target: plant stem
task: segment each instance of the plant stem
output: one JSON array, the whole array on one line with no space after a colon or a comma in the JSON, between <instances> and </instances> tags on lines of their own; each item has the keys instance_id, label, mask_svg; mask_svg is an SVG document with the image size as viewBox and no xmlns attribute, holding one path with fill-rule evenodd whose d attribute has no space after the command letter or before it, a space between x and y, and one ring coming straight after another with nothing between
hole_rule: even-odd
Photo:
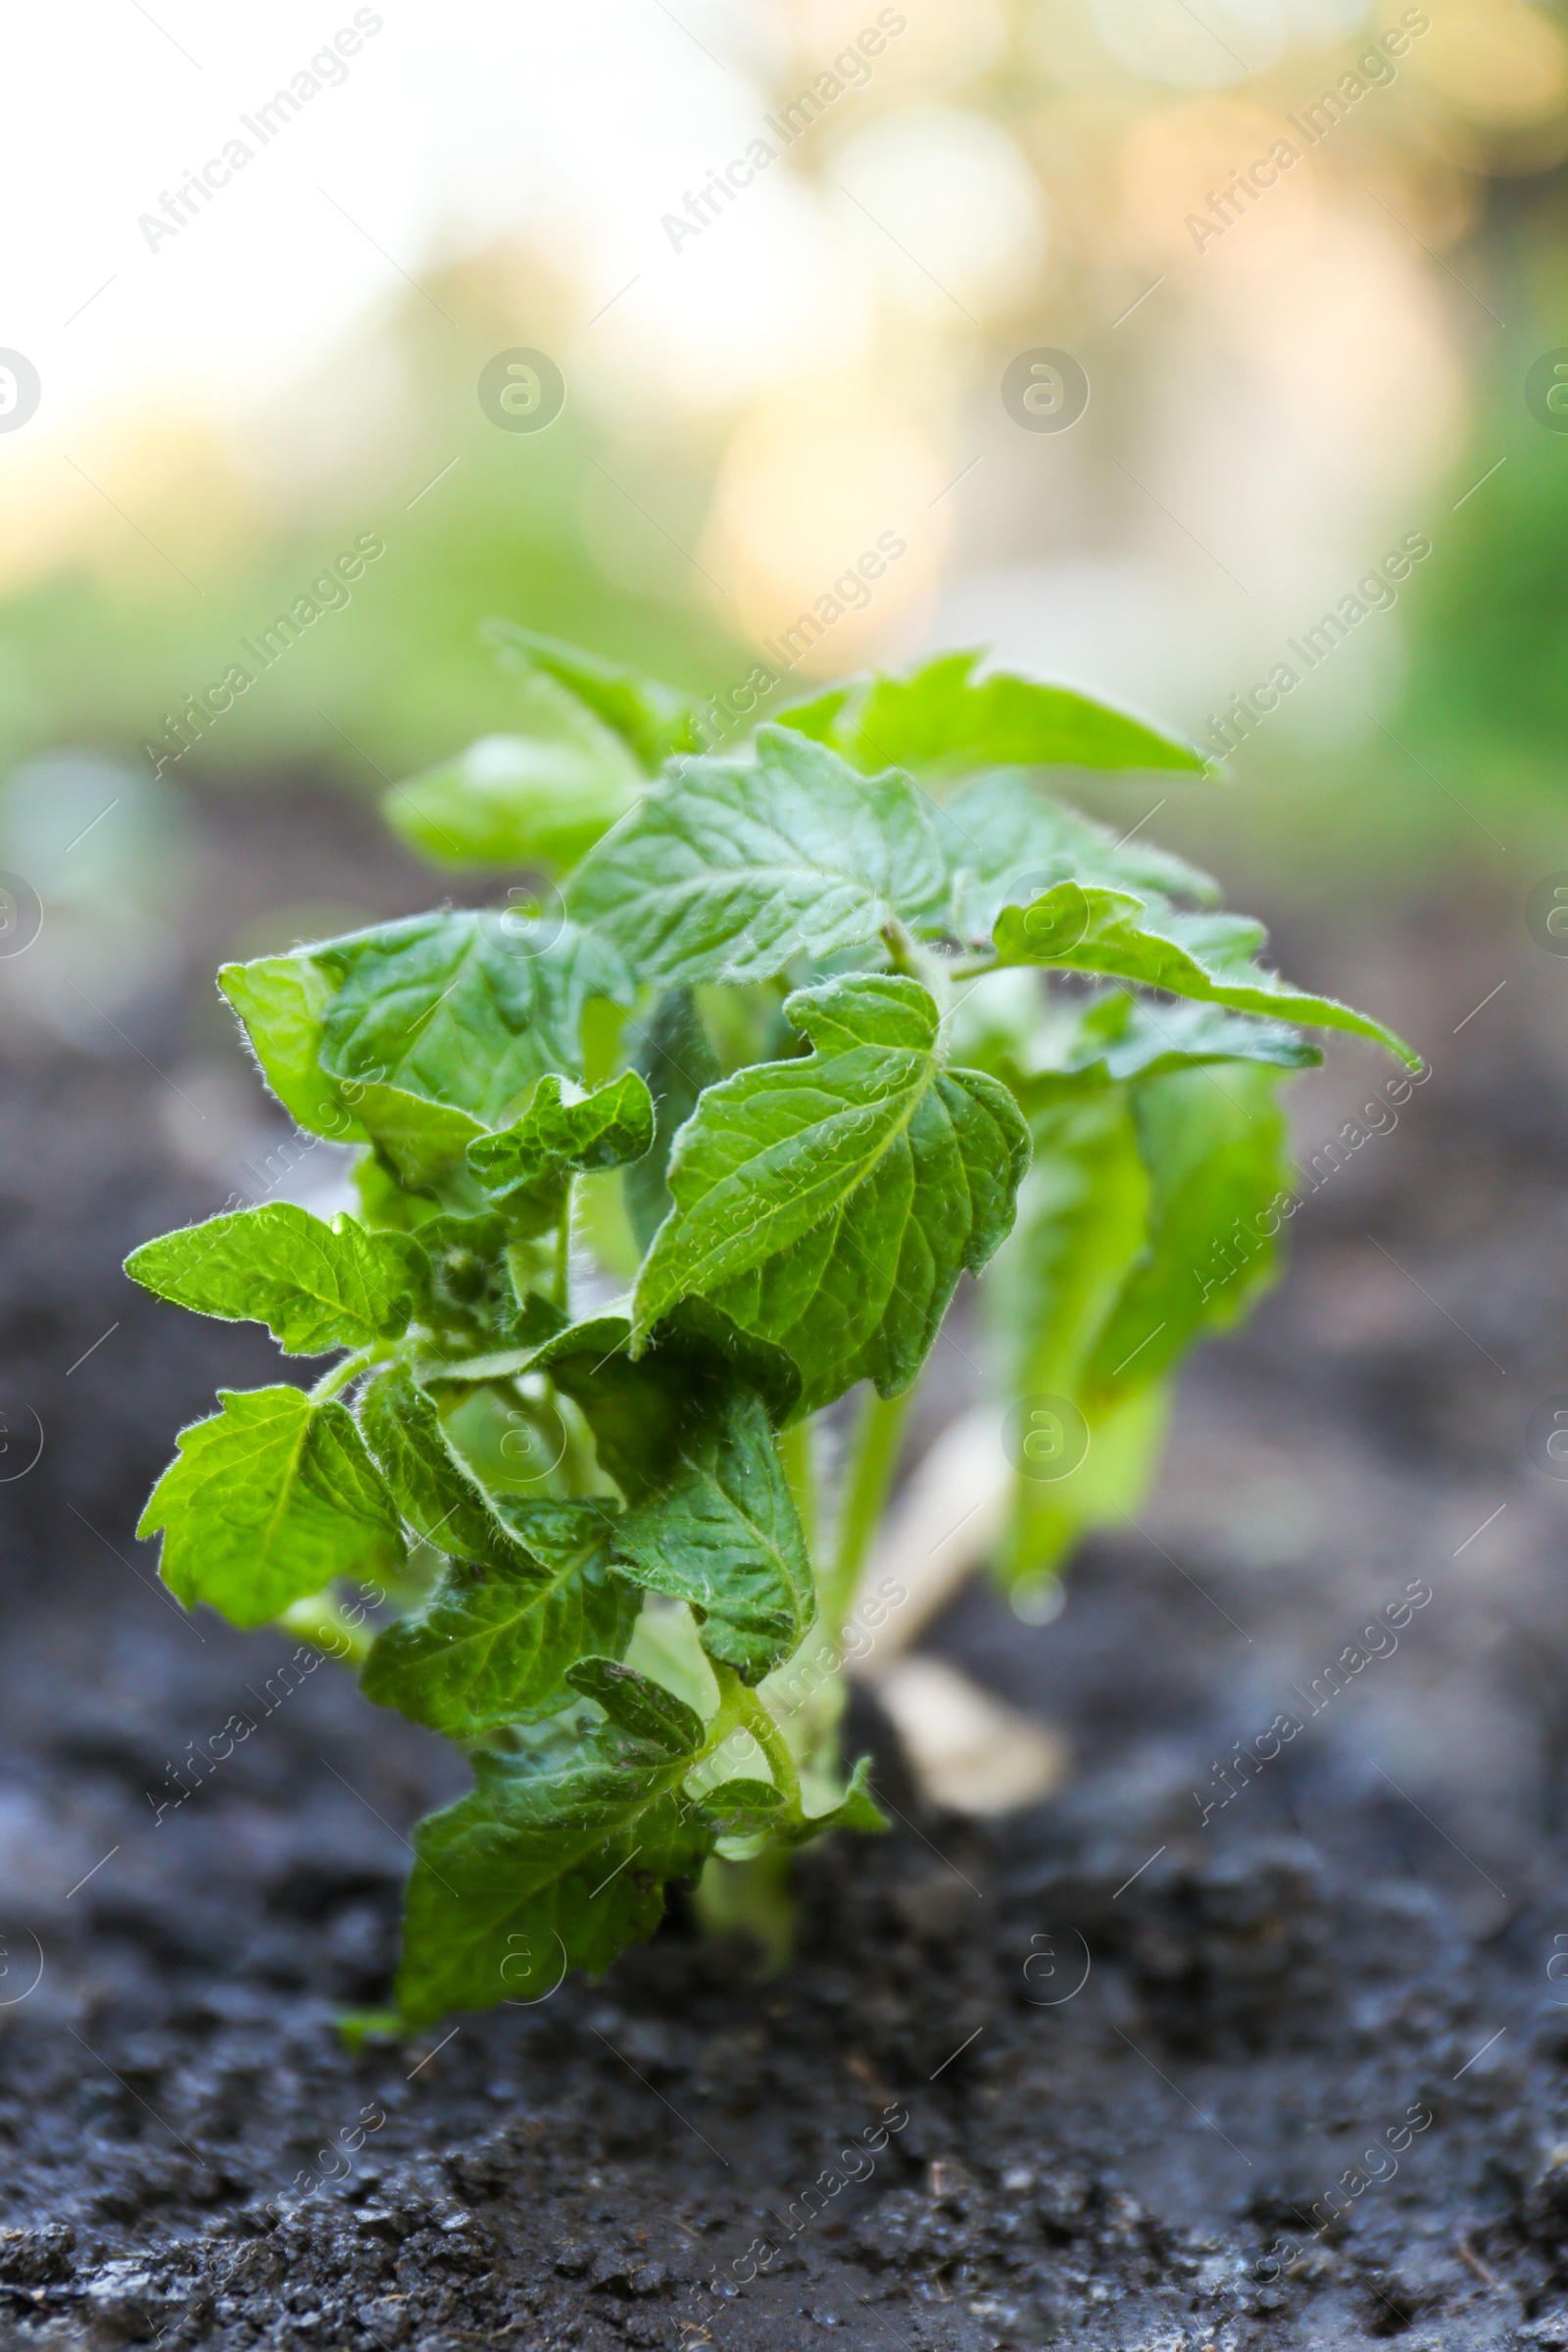
<instances>
[{"instance_id":1,"label":"plant stem","mask_svg":"<svg viewBox=\"0 0 1568 2352\"><path fill-rule=\"evenodd\" d=\"M816 1492L811 1421L803 1418L780 1431L777 1442L781 1461L802 1527L808 1558L814 1556L816 1538Z\"/></svg>"},{"instance_id":2,"label":"plant stem","mask_svg":"<svg viewBox=\"0 0 1568 2352\"><path fill-rule=\"evenodd\" d=\"M705 1753L711 1753L736 1730L743 1729L750 1733L762 1750L792 1820L803 1818L802 1796L795 1762L781 1728L759 1693L744 1684L733 1669L712 1661L721 1698L720 1710L710 1726Z\"/></svg>"},{"instance_id":3,"label":"plant stem","mask_svg":"<svg viewBox=\"0 0 1568 2352\"><path fill-rule=\"evenodd\" d=\"M569 1313L569 1270L572 1211L572 1180L568 1175L565 1200L557 1235L555 1270L555 1303Z\"/></svg>"},{"instance_id":4,"label":"plant stem","mask_svg":"<svg viewBox=\"0 0 1568 2352\"><path fill-rule=\"evenodd\" d=\"M330 1368L308 1392L311 1402L322 1401L337 1395L373 1363L383 1360L392 1351L384 1346L377 1344L360 1349Z\"/></svg>"},{"instance_id":5,"label":"plant stem","mask_svg":"<svg viewBox=\"0 0 1568 2352\"><path fill-rule=\"evenodd\" d=\"M872 1388L868 1393L855 1432L845 1472L833 1562L819 1584L819 1607L827 1633L837 1646L853 1601L856 1586L891 1486L912 1389L892 1399L882 1399Z\"/></svg>"}]
</instances>

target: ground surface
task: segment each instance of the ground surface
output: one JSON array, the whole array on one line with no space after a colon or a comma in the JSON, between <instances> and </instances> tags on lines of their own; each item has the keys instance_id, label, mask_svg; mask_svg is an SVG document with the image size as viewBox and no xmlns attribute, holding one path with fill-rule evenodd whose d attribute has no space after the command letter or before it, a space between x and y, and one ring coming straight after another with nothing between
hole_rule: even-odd
<instances>
[{"instance_id":1,"label":"ground surface","mask_svg":"<svg viewBox=\"0 0 1568 2352\"><path fill-rule=\"evenodd\" d=\"M764 1984L680 1918L603 1982L350 2059L330 2018L385 1988L410 1823L462 1779L441 1746L366 1704L328 1666L285 1694L275 1676L288 1645L182 1618L130 1534L145 1488L216 1381L270 1377L270 1344L159 1309L117 1275L124 1249L182 1217L211 1212L272 1141L216 1018L170 988L92 1056L12 1037L0 1176L0 1352L8 1436L0 1501L0 2344L72 2351L157 2336L172 2346L815 2347L1219 2347L1568 2345L1568 1490L1526 1458L1531 1414L1568 1385L1568 965L1533 950L1509 909L1414 915L1375 961L1300 924L1286 959L1400 1021L1432 1055L1434 1078L1302 1210L1292 1276L1244 1337L1207 1352L1185 1382L1166 1480L1137 1528L1088 1551L1055 1622L1028 1630L973 1590L929 1639L1072 1740L1078 1770L1052 1805L983 1831L922 1812L884 1741L879 1779L902 1818L896 1836L807 1861L805 1957ZM203 863L186 888L191 975L289 897L402 911L425 886L356 822L291 803L202 814ZM1308 1154L1383 1073L1354 1052L1301 1090L1300 1138ZM220 1770L177 1807L173 1766L232 1716L255 1725ZM1303 1726L1249 1783L1219 1769L1285 1713ZM1325 1672L1353 1643L1363 1663L1334 1690Z\"/></svg>"}]
</instances>

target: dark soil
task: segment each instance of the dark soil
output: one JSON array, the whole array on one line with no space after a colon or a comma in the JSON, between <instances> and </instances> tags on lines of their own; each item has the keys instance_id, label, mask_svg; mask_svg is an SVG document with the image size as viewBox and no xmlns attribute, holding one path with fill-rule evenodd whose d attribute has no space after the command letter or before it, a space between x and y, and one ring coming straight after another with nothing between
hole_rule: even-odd
<instances>
[{"instance_id":1,"label":"dark soil","mask_svg":"<svg viewBox=\"0 0 1568 2352\"><path fill-rule=\"evenodd\" d=\"M1512 910L1414 913L1376 970L1343 938L1298 923L1282 959L1403 1022L1437 1066L1398 1120L1324 1182L1296 1222L1294 1272L1243 1336L1207 1351L1185 1378L1166 1478L1137 1528L1086 1550L1056 1621L1029 1630L975 1588L929 1639L985 1682L1070 1736L1076 1776L1051 1805L981 1829L922 1810L863 1701L898 1834L808 1857L801 1959L759 1983L739 1950L699 1943L683 1911L603 1982L349 2056L333 2014L385 1996L410 1823L462 1783L461 1764L324 1667L285 1694L282 1642L182 1616L130 1532L148 1484L216 1383L272 1377L270 1343L157 1307L117 1272L137 1239L216 1206L276 1139L197 977L265 909L303 896L402 911L429 893L354 810L297 796L200 805L183 1002L124 1015L99 1059L7 1030L0 1357L11 1465L45 1435L36 1466L0 1487L0 2345L575 2347L1108 2347L1568 2345L1568 1489L1528 1460L1530 1416L1568 1382L1568 966L1531 948ZM1386 1073L1353 1049L1298 1094L1307 1154ZM172 1767L234 1716L256 1731L180 1805ZM1285 1713L1303 1728L1247 1781L1218 1769ZM1362 1634L1417 1581L1432 1596L1393 1636Z\"/></svg>"}]
</instances>

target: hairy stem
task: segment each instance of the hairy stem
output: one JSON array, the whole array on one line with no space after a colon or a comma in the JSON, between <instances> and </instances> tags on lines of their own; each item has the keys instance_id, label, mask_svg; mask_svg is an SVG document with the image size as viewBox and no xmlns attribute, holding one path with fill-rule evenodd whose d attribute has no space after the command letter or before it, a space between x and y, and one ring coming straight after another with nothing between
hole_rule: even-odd
<instances>
[{"instance_id":1,"label":"hairy stem","mask_svg":"<svg viewBox=\"0 0 1568 2352\"><path fill-rule=\"evenodd\" d=\"M330 1368L309 1391L310 1401L321 1401L336 1396L372 1364L385 1360L392 1351L387 1346L376 1344L358 1350Z\"/></svg>"},{"instance_id":2,"label":"hairy stem","mask_svg":"<svg viewBox=\"0 0 1568 2352\"><path fill-rule=\"evenodd\" d=\"M794 1821L803 1817L803 1802L795 1761L780 1726L757 1691L745 1685L733 1669L713 1661L713 1668L720 1690L720 1709L710 1728L704 1753L712 1752L736 1730L749 1732L764 1754L776 1785Z\"/></svg>"},{"instance_id":3,"label":"hairy stem","mask_svg":"<svg viewBox=\"0 0 1568 2352\"><path fill-rule=\"evenodd\" d=\"M912 1390L893 1399L884 1399L871 1388L861 1409L845 1469L835 1547L831 1564L819 1585L819 1606L826 1630L836 1645L840 1643L856 1587L891 1487Z\"/></svg>"},{"instance_id":4,"label":"hairy stem","mask_svg":"<svg viewBox=\"0 0 1568 2352\"><path fill-rule=\"evenodd\" d=\"M568 1175L565 1200L558 1230L554 1275L555 1302L565 1312L569 1312L569 1273L573 1198L573 1181Z\"/></svg>"}]
</instances>

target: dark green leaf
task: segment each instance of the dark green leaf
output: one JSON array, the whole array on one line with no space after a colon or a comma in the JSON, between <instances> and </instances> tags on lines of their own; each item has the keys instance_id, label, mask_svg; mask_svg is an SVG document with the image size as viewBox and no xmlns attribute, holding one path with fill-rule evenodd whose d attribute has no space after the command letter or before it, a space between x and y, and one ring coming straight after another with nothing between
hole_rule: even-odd
<instances>
[{"instance_id":1,"label":"dark green leaf","mask_svg":"<svg viewBox=\"0 0 1568 2352\"><path fill-rule=\"evenodd\" d=\"M397 1999L406 2025L426 2024L450 2011L545 1997L570 1967L601 1974L623 1948L652 1935L662 1913L664 1882L695 1872L714 1844L716 1830L678 1791L694 1758L640 1740L608 1724L586 1733L568 1752L511 1758L481 1754L475 1760L476 1788L466 1798L422 1822L416 1833L416 1863L410 1883Z\"/></svg>"},{"instance_id":2,"label":"dark green leaf","mask_svg":"<svg viewBox=\"0 0 1568 2352\"><path fill-rule=\"evenodd\" d=\"M573 1690L596 1701L621 1730L673 1757L689 1758L702 1743L705 1729L701 1717L668 1690L616 1660L603 1656L584 1655L570 1669L565 1678Z\"/></svg>"},{"instance_id":3,"label":"dark green leaf","mask_svg":"<svg viewBox=\"0 0 1568 2352\"><path fill-rule=\"evenodd\" d=\"M418 1244L403 1234L370 1231L343 1216L329 1226L293 1203L275 1202L213 1219L146 1243L125 1261L125 1271L146 1289L195 1311L226 1319L263 1321L288 1353L317 1354L338 1348L359 1348L401 1333L427 1273Z\"/></svg>"},{"instance_id":4,"label":"dark green leaf","mask_svg":"<svg viewBox=\"0 0 1568 2352\"><path fill-rule=\"evenodd\" d=\"M631 748L647 774L655 774L674 754L698 752L703 746L694 704L679 691L570 645L503 620L488 621L483 633L494 646L513 653L524 663L553 677Z\"/></svg>"},{"instance_id":5,"label":"dark green leaf","mask_svg":"<svg viewBox=\"0 0 1568 2352\"><path fill-rule=\"evenodd\" d=\"M783 1802L781 1792L769 1782L746 1779L731 1779L703 1791L699 1800L704 1813L712 1819L724 1837L740 1836L772 1827Z\"/></svg>"},{"instance_id":6,"label":"dark green leaf","mask_svg":"<svg viewBox=\"0 0 1568 2352\"><path fill-rule=\"evenodd\" d=\"M888 1396L909 1385L934 1339L961 1269L980 1270L1011 1224L1015 1193L1029 1156L1028 1131L1006 1090L976 1071L944 1070L937 1056L938 1015L928 992L906 977L854 976L793 995L785 1010L815 1048L808 1057L751 1067L708 1090L681 1136L668 1172L676 1206L657 1236L639 1277L634 1304L634 1346L686 1296L707 1299L740 1329L786 1350L804 1375L803 1411L822 1404L866 1375Z\"/></svg>"},{"instance_id":7,"label":"dark green leaf","mask_svg":"<svg viewBox=\"0 0 1568 2352\"><path fill-rule=\"evenodd\" d=\"M561 1505L556 1542L549 1561L522 1555L503 1566L453 1564L419 1613L399 1620L378 1634L362 1674L366 1695L456 1740L475 1740L505 1724L547 1718L570 1703L574 1664L586 1650L619 1657L632 1634L641 1594L609 1567L609 1538L602 1514L588 1505Z\"/></svg>"},{"instance_id":8,"label":"dark green leaf","mask_svg":"<svg viewBox=\"0 0 1568 2352\"><path fill-rule=\"evenodd\" d=\"M1302 993L1251 959L1267 939L1261 924L1230 914L1180 914L1130 894L1068 882L1054 886L1026 908L1004 907L994 928L998 956L1003 963L1034 963L1098 972L1245 1012L1280 1016L1306 1026L1342 1029L1379 1043L1414 1066L1418 1056L1382 1023L1329 999Z\"/></svg>"},{"instance_id":9,"label":"dark green leaf","mask_svg":"<svg viewBox=\"0 0 1568 2352\"><path fill-rule=\"evenodd\" d=\"M864 770L895 764L926 777L955 777L974 770L1008 765L1203 771L1207 763L1202 752L1133 715L1076 690L1000 671L976 680L982 651L965 651L936 658L904 676L881 674L859 678L780 713L780 722L830 746Z\"/></svg>"},{"instance_id":10,"label":"dark green leaf","mask_svg":"<svg viewBox=\"0 0 1568 2352\"><path fill-rule=\"evenodd\" d=\"M735 1668L745 1681L754 1684L796 1647L815 1613L814 1589L805 1542L766 1411L756 1395L737 1387L717 1413L687 1438L658 1495L630 1507L614 1526L614 1553L642 1585L687 1602L702 1615L701 1638L710 1655Z\"/></svg>"},{"instance_id":11,"label":"dark green leaf","mask_svg":"<svg viewBox=\"0 0 1568 2352\"><path fill-rule=\"evenodd\" d=\"M415 1381L406 1365L396 1365L369 1386L360 1405L365 1435L406 1520L425 1541L451 1556L478 1566L522 1574L537 1565L447 1440L434 1400Z\"/></svg>"},{"instance_id":12,"label":"dark green leaf","mask_svg":"<svg viewBox=\"0 0 1568 2352\"><path fill-rule=\"evenodd\" d=\"M943 866L931 824L908 779L896 773L863 778L833 755L788 730L766 725L758 731L756 765L712 760L692 760L601 841L572 879L567 897L573 915L608 938L641 978L663 982L766 980L803 956L823 956L874 938L903 908L926 906L942 889Z\"/></svg>"},{"instance_id":13,"label":"dark green leaf","mask_svg":"<svg viewBox=\"0 0 1568 2352\"><path fill-rule=\"evenodd\" d=\"M701 1091L719 1080L721 1071L690 987L665 990L636 1037L634 1065L649 1086L657 1117L652 1150L627 1168L623 1182L628 1219L639 1250L644 1250L671 1205L665 1173L675 1133L695 1109Z\"/></svg>"},{"instance_id":14,"label":"dark green leaf","mask_svg":"<svg viewBox=\"0 0 1568 2352\"><path fill-rule=\"evenodd\" d=\"M163 1532L161 1571L167 1584L188 1607L205 1600L240 1627L263 1625L340 1576L385 1571L402 1563L403 1547L396 1509L346 1406L335 1400L315 1402L291 1385L250 1392L219 1391L220 1413L180 1432L177 1454L154 1488L136 1532L143 1538Z\"/></svg>"},{"instance_id":15,"label":"dark green leaf","mask_svg":"<svg viewBox=\"0 0 1568 2352\"><path fill-rule=\"evenodd\" d=\"M654 1109L646 1083L633 1071L625 1071L572 1102L564 1102L562 1079L552 1074L541 1078L522 1117L502 1132L476 1139L467 1149L467 1161L482 1187L520 1234L541 1233L558 1224L564 1210L570 1180L575 1173L602 1172L638 1159L651 1149L654 1138Z\"/></svg>"}]
</instances>

